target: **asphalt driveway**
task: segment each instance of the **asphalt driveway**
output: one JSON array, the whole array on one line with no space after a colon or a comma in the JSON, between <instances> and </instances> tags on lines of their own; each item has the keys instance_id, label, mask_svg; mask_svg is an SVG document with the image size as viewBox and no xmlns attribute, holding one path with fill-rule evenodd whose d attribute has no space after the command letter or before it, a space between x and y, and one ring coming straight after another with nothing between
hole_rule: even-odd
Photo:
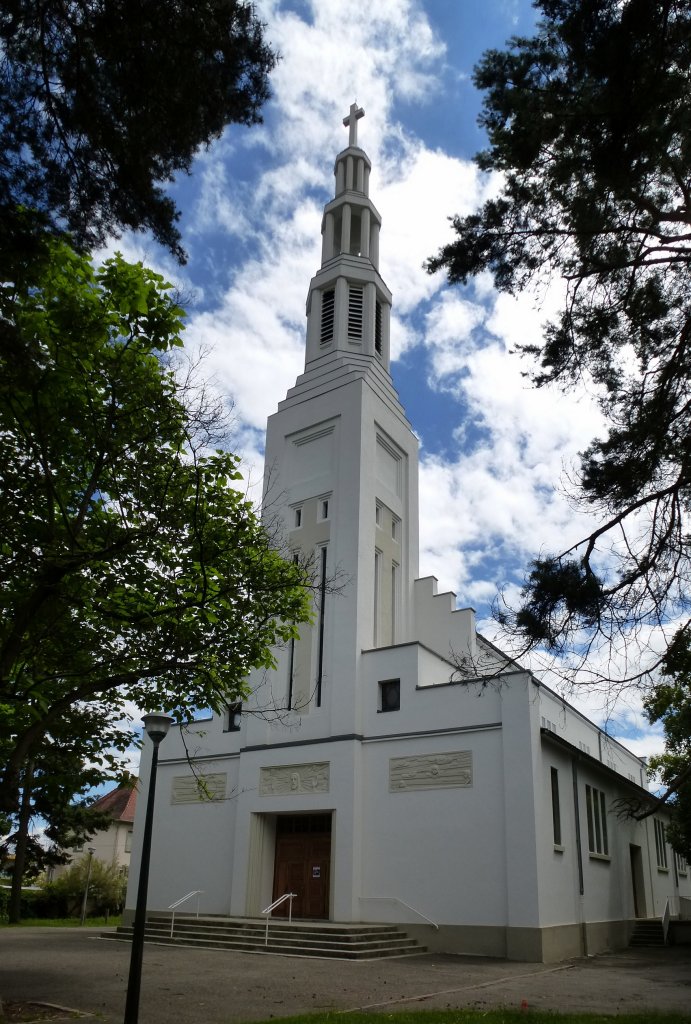
<instances>
[{"instance_id":1,"label":"asphalt driveway","mask_svg":"<svg viewBox=\"0 0 691 1024\"><path fill-rule=\"evenodd\" d=\"M530 1008L615 1013L653 1011L680 1011L691 1024L691 946L659 950L633 950L552 965L531 964L429 954L416 957L365 962L274 956L147 944L145 949L140 1014L142 1024L232 1024L313 1011L368 1009L393 1010L397 1008L520 1007L524 1000ZM7 1001L44 1001L93 1014L104 1024L122 1022L129 962L130 944L101 938L102 929L5 928L0 929L0 996Z\"/></svg>"}]
</instances>

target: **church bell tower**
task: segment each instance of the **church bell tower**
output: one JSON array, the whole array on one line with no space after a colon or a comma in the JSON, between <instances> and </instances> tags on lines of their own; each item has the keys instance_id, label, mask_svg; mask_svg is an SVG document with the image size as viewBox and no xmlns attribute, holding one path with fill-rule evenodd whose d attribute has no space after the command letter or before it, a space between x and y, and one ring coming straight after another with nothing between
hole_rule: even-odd
<instances>
[{"instance_id":1,"label":"church bell tower","mask_svg":"<svg viewBox=\"0 0 691 1024\"><path fill-rule=\"evenodd\" d=\"M348 146L335 158L335 195L323 208L321 265L308 286L305 369L268 422L264 508L278 510L289 549L311 558L315 573L315 621L281 658L277 674L272 674L273 700L287 704L308 732L329 735L357 731L362 703L360 661L361 651L395 645L412 638L412 582L417 574L418 540L417 443L395 391L389 371L390 355L391 294L379 272L380 216L369 195L371 161L358 143L357 128L365 112L354 103L343 123L349 130Z\"/></svg>"},{"instance_id":2,"label":"church bell tower","mask_svg":"<svg viewBox=\"0 0 691 1024\"><path fill-rule=\"evenodd\" d=\"M365 111L354 103L343 123L349 127L349 145L335 158L335 197L325 206L322 221L322 266L311 281L307 301L307 334L306 369L315 361L334 352L342 354L376 356L385 368L389 370L389 346L391 294L379 274L379 241L381 218L369 197L370 161L366 154L357 144L357 126Z\"/></svg>"}]
</instances>

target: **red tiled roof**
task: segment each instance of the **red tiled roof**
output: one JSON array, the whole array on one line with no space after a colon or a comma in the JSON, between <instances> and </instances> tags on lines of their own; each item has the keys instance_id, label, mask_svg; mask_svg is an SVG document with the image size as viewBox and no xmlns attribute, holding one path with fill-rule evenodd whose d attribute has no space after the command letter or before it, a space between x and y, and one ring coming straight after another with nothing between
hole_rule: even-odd
<instances>
[{"instance_id":1,"label":"red tiled roof","mask_svg":"<svg viewBox=\"0 0 691 1024\"><path fill-rule=\"evenodd\" d=\"M114 821L133 822L135 815L137 796L137 779L133 779L132 782L118 787L97 800L92 806L93 810L109 813Z\"/></svg>"}]
</instances>

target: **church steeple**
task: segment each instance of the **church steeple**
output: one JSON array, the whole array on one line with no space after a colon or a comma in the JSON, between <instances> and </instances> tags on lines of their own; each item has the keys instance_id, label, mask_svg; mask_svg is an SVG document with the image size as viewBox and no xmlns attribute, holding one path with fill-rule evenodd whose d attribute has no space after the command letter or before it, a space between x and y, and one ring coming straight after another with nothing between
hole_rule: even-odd
<instances>
[{"instance_id":1,"label":"church steeple","mask_svg":"<svg viewBox=\"0 0 691 1024\"><path fill-rule=\"evenodd\" d=\"M287 688L282 700L303 717L318 713L334 736L359 733L364 681L361 675L361 652L410 641L413 627L413 585L418 563L417 441L406 418L389 371L389 328L392 297L378 270L380 216L369 197L370 160L358 143L358 124L365 112L354 103L343 122L349 131L348 145L335 157L335 196L325 206L322 222L323 248L321 265L309 285L305 368L267 423L265 507L280 508L288 550L303 552L317 568L319 584L313 629L303 629L284 660L278 676ZM341 574L348 580L341 595L329 596L326 581Z\"/></svg>"},{"instance_id":2,"label":"church steeple","mask_svg":"<svg viewBox=\"0 0 691 1024\"><path fill-rule=\"evenodd\" d=\"M388 372L391 294L379 274L379 237L381 218L369 196L370 159L358 145L357 136L358 121L364 116L364 110L353 103L342 124L350 129L348 146L337 155L334 168L335 196L325 207L322 222L322 267L311 281L307 301L307 326L306 371L316 362L335 355L367 356L377 360Z\"/></svg>"}]
</instances>

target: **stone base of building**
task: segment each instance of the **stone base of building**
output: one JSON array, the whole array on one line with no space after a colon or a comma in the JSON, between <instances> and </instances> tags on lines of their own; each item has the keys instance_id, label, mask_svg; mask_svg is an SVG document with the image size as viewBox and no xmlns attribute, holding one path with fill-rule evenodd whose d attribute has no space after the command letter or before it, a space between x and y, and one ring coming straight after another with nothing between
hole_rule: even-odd
<instances>
[{"instance_id":1,"label":"stone base of building","mask_svg":"<svg viewBox=\"0 0 691 1024\"><path fill-rule=\"evenodd\" d=\"M509 928L497 926L466 926L440 925L437 931L430 926L406 923L403 927L407 933L433 952L461 955L484 956L518 961L550 963L558 962L574 957L592 955L627 947L635 922L623 920L560 925L542 928Z\"/></svg>"},{"instance_id":2,"label":"stone base of building","mask_svg":"<svg viewBox=\"0 0 691 1024\"><path fill-rule=\"evenodd\" d=\"M477 956L537 963L557 963L571 958L598 954L628 947L635 921L621 920L555 926L540 928L510 928L499 926L440 925L437 930L430 925L400 922L400 928L431 952L456 955ZM134 910L129 908L123 911L122 924L129 927L134 922ZM685 922L690 928L678 942L691 942L691 922Z\"/></svg>"}]
</instances>

